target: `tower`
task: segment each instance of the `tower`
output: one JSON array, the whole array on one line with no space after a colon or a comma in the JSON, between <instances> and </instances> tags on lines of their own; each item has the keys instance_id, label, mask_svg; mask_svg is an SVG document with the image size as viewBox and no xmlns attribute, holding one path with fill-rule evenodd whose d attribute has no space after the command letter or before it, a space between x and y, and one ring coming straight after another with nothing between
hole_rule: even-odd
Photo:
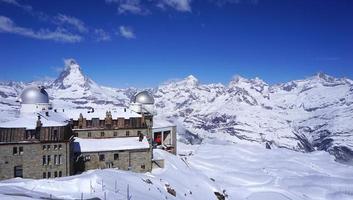
<instances>
[{"instance_id":1,"label":"tower","mask_svg":"<svg viewBox=\"0 0 353 200\"><path fill-rule=\"evenodd\" d=\"M37 112L50 110L52 108L50 103L49 102L49 96L48 94L42 86L29 86L25 88L21 94L19 101L21 104L21 114L28 113L35 113Z\"/></svg>"}]
</instances>

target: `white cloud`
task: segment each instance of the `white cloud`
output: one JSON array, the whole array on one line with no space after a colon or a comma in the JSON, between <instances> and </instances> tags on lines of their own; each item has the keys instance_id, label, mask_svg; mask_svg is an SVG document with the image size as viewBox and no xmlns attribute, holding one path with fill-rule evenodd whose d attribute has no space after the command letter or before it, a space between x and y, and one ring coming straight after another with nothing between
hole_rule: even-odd
<instances>
[{"instance_id":1,"label":"white cloud","mask_svg":"<svg viewBox=\"0 0 353 200\"><path fill-rule=\"evenodd\" d=\"M118 5L118 13L121 14L127 14L132 13L130 14L146 15L150 14L150 11L144 6L142 4L140 0L105 0L107 4L108 3L113 3Z\"/></svg>"},{"instance_id":2,"label":"white cloud","mask_svg":"<svg viewBox=\"0 0 353 200\"><path fill-rule=\"evenodd\" d=\"M82 33L84 33L88 31L88 30L85 25L84 22L77 18L70 16L62 14L59 14L55 17L54 18L53 23L60 25L68 25L72 27L78 31Z\"/></svg>"},{"instance_id":3,"label":"white cloud","mask_svg":"<svg viewBox=\"0 0 353 200\"><path fill-rule=\"evenodd\" d=\"M191 0L158 0L157 6L164 9L167 7L173 8L174 9L178 11L185 12L191 12Z\"/></svg>"},{"instance_id":4,"label":"white cloud","mask_svg":"<svg viewBox=\"0 0 353 200\"><path fill-rule=\"evenodd\" d=\"M102 29L95 29L94 32L96 36L96 41L100 42L103 41L110 41L111 39L111 38L110 34Z\"/></svg>"},{"instance_id":5,"label":"white cloud","mask_svg":"<svg viewBox=\"0 0 353 200\"><path fill-rule=\"evenodd\" d=\"M136 38L135 33L134 33L132 28L130 27L124 26L120 26L119 29L119 34L117 35L120 35L125 38L129 39L133 39Z\"/></svg>"},{"instance_id":6,"label":"white cloud","mask_svg":"<svg viewBox=\"0 0 353 200\"><path fill-rule=\"evenodd\" d=\"M31 12L32 11L32 7L29 5L22 4L20 3L16 0L0 0L0 2L7 3L20 8L28 12Z\"/></svg>"},{"instance_id":7,"label":"white cloud","mask_svg":"<svg viewBox=\"0 0 353 200\"><path fill-rule=\"evenodd\" d=\"M73 43L82 41L83 38L79 35L73 34L62 28L57 28L54 30L45 29L43 28L36 31L32 29L18 26L9 18L4 16L0 16L0 32L12 33L14 34L21 35L26 37L38 39L43 40L51 40L63 42Z\"/></svg>"},{"instance_id":8,"label":"white cloud","mask_svg":"<svg viewBox=\"0 0 353 200\"><path fill-rule=\"evenodd\" d=\"M155 7L156 6L163 9L171 8L181 12L191 12L191 1L193 0L150 0L146 1L136 0L105 0L106 3L116 4L118 7L118 13L121 14L129 14L127 13L133 14L146 15L151 13L150 9L146 8L149 6Z\"/></svg>"}]
</instances>

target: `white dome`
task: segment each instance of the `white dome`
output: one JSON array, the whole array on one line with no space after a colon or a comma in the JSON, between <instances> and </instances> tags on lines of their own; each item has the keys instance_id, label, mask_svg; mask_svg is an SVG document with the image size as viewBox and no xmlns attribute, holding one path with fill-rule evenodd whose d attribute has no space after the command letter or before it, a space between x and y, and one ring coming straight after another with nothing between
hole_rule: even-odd
<instances>
[{"instance_id":1,"label":"white dome","mask_svg":"<svg viewBox=\"0 0 353 200\"><path fill-rule=\"evenodd\" d=\"M155 102L153 97L152 94L151 94L147 91L143 91L141 92L140 92L133 96L131 100L131 103L148 104L154 104L154 102Z\"/></svg>"},{"instance_id":2,"label":"white dome","mask_svg":"<svg viewBox=\"0 0 353 200\"><path fill-rule=\"evenodd\" d=\"M26 88L25 88L22 93L20 97L20 100L22 104L49 104L49 96L47 92L45 91L44 87L36 86L30 86Z\"/></svg>"}]
</instances>

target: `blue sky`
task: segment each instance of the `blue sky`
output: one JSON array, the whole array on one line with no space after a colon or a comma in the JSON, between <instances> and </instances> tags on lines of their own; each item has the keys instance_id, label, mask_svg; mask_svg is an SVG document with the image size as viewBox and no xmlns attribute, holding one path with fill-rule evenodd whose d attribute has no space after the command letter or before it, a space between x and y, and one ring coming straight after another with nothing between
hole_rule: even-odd
<instances>
[{"instance_id":1,"label":"blue sky","mask_svg":"<svg viewBox=\"0 0 353 200\"><path fill-rule=\"evenodd\" d=\"M68 58L76 59L87 75L100 84L118 87L134 86L139 87L152 87L171 79L182 78L192 74L204 83L221 82L226 84L236 74L249 78L259 77L271 84L308 77L320 71L334 76L353 78L353 1L349 0L179 0L94 0L87 1L0 0L0 80L15 80L28 81L48 77L56 77L63 66L63 59Z\"/></svg>"}]
</instances>

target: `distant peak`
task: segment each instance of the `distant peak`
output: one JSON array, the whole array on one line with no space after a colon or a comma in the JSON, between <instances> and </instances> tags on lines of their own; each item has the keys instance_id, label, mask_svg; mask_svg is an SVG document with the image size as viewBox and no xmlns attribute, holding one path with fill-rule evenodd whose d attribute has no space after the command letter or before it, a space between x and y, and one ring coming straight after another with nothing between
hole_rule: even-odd
<instances>
[{"instance_id":1,"label":"distant peak","mask_svg":"<svg viewBox=\"0 0 353 200\"><path fill-rule=\"evenodd\" d=\"M70 59L65 59L64 61L65 65L65 69L67 70L76 69L80 69L80 67L76 61L75 59L69 58Z\"/></svg>"},{"instance_id":2,"label":"distant peak","mask_svg":"<svg viewBox=\"0 0 353 200\"><path fill-rule=\"evenodd\" d=\"M198 84L198 79L192 75L187 76L184 80L185 81L189 84L193 84L194 85Z\"/></svg>"},{"instance_id":3,"label":"distant peak","mask_svg":"<svg viewBox=\"0 0 353 200\"><path fill-rule=\"evenodd\" d=\"M53 85L59 88L66 89L64 88L75 87L90 87L91 84L95 84L95 83L84 75L79 65L76 61L75 59L70 58L64 60L65 68L65 69L53 83Z\"/></svg>"},{"instance_id":4,"label":"distant peak","mask_svg":"<svg viewBox=\"0 0 353 200\"><path fill-rule=\"evenodd\" d=\"M235 77L234 75L230 82L230 84L233 84L241 82L248 82L248 79L245 78L239 75L235 75Z\"/></svg>"},{"instance_id":5,"label":"distant peak","mask_svg":"<svg viewBox=\"0 0 353 200\"><path fill-rule=\"evenodd\" d=\"M312 78L322 80L328 82L333 82L337 79L333 77L322 72L319 72Z\"/></svg>"}]
</instances>

